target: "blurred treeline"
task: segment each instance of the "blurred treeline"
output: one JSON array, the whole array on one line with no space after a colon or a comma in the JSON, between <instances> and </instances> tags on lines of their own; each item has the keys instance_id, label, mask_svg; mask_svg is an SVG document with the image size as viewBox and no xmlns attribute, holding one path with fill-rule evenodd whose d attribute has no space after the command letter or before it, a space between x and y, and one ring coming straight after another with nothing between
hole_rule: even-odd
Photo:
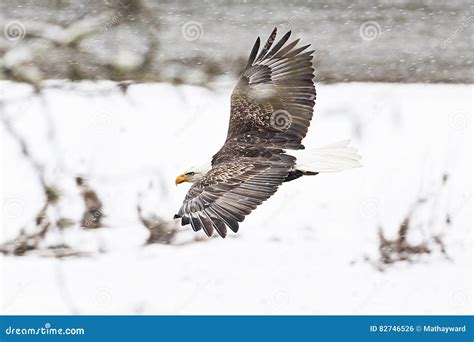
<instances>
[{"instance_id":1,"label":"blurred treeline","mask_svg":"<svg viewBox=\"0 0 474 342\"><path fill-rule=\"evenodd\" d=\"M255 1L249 0L175 1L116 0L110 1L34 0L13 1L5 0L0 3L0 78L37 84L44 79L97 79L146 81L161 81L179 83L206 84L221 75L237 76L258 34L264 39L273 26L278 26L281 32L291 30L315 49L316 82L372 81L395 82L472 82L472 4L468 1L396 0L360 1Z\"/></svg>"}]
</instances>

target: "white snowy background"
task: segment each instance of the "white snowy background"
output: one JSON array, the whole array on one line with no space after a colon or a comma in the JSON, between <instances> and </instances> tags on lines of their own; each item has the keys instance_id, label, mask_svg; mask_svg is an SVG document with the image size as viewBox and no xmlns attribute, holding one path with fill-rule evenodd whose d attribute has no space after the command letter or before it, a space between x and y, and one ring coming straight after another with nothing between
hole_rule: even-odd
<instances>
[{"instance_id":1,"label":"white snowy background","mask_svg":"<svg viewBox=\"0 0 474 342\"><path fill-rule=\"evenodd\" d=\"M19 1L0 1L0 119L1 145L0 314L473 314L472 151L473 79L472 46L472 5L468 0L446 1L419 0L285 1L218 0L214 1ZM304 144L309 148L348 139L361 152L363 167L335 174L323 174L283 184L277 193L245 219L238 233L211 239L173 222L190 184L174 185L175 178L190 167L208 161L225 141L233 86L257 34L264 38L277 26L281 35L288 30L316 49L314 59L317 96L314 117ZM74 178L82 177L101 200L102 227L95 229L80 227L85 204ZM150 234L137 213L138 206L147 221L161 220L170 242L147 244ZM25 240L25 236L37 234L47 221L34 222L45 204L45 187L54 188L60 198L42 215L53 223L42 236Z\"/></svg>"},{"instance_id":2,"label":"white snowy background","mask_svg":"<svg viewBox=\"0 0 474 342\"><path fill-rule=\"evenodd\" d=\"M318 95L313 122L304 143L308 148L350 138L363 156L363 168L305 178L283 185L276 194L245 219L238 234L178 246L157 244L144 246L149 232L138 220L136 209L137 202L148 212L170 220L179 207L189 186L175 186L174 178L190 166L210 158L224 142L229 114L229 98L234 80L223 78L210 89L195 86L160 84L134 84L124 94L111 82L82 82L73 84L49 80L41 97L34 95L31 86L5 81L0 83L0 94L5 103L3 116L13 117L16 130L27 137L31 154L45 165L51 166L62 195L61 210L65 216L79 221L84 208L73 179L77 174L85 177L104 203L105 228L85 230L76 225L47 234L47 243L68 245L89 254L59 259L36 253L1 257L2 314L404 314L472 314L472 190L471 141L472 85L353 83L316 86ZM2 135L3 183L2 242L13 238L34 219L44 202L42 190L30 165L24 158L16 141L4 129ZM408 238L413 245L440 235L446 250L445 254L431 241L432 253L389 265L381 271L378 267L379 227L388 238L394 238L402 222L419 198L429 199L413 215ZM195 234L189 226L181 228L179 239L192 240ZM48 133L47 120L53 123L54 134ZM446 184L442 185L443 174L449 175Z\"/></svg>"}]
</instances>

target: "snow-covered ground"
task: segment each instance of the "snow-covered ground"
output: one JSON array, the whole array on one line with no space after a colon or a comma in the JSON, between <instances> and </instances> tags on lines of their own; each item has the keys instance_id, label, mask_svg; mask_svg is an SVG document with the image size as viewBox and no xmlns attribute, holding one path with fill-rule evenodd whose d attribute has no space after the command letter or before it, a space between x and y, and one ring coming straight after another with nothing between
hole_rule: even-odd
<instances>
[{"instance_id":1,"label":"snow-covered ground","mask_svg":"<svg viewBox=\"0 0 474 342\"><path fill-rule=\"evenodd\" d=\"M26 137L32 153L46 168L46 173L62 191L61 211L66 217L79 220L84 209L73 180L79 174L85 177L103 200L106 228L86 231L75 226L46 236L50 243L66 243L78 249L91 252L91 256L57 259L32 254L20 257L1 256L1 314L342 314L472 314L472 172L471 145L472 85L375 84L354 83L317 86L318 96L312 125L304 143L308 148L349 138L362 154L364 167L336 174L319 175L288 183L244 221L238 234L179 246L154 245L144 246L148 233L138 220L135 208L138 202L149 212L171 219L179 207L189 186L173 184L175 177L189 167L211 157L223 143L227 128L231 82L223 81L215 91L203 88L162 84L140 84L129 86L126 96L110 82L69 84L51 82L42 99L32 95L29 86L4 82L0 83L0 99L5 101L2 115L8 115L17 130ZM3 189L1 242L16 236L22 226L29 224L44 203L40 187L30 165L23 157L15 140L2 127ZM431 242L433 252L412 263L399 262L379 272L373 264L377 260L379 242L377 232L380 227L388 238L394 238L400 225L419 198L429 199L413 215L408 238L413 245L438 234L442 237L448 257ZM195 234L189 226L184 228L180 238L189 239ZM441 182L443 174L449 175L445 186Z\"/></svg>"}]
</instances>

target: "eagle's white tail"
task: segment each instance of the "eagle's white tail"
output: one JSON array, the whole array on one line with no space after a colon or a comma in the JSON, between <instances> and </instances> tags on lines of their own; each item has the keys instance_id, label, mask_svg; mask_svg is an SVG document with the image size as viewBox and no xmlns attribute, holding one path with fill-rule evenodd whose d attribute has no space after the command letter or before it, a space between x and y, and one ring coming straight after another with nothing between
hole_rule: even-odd
<instances>
[{"instance_id":1,"label":"eagle's white tail","mask_svg":"<svg viewBox=\"0 0 474 342\"><path fill-rule=\"evenodd\" d=\"M345 140L317 148L293 151L289 152L289 153L297 158L296 165L296 169L305 172L313 173L314 172L320 173L325 172L339 172L348 169L360 167L362 166L360 161L361 157L355 148L348 146L351 140Z\"/></svg>"}]
</instances>

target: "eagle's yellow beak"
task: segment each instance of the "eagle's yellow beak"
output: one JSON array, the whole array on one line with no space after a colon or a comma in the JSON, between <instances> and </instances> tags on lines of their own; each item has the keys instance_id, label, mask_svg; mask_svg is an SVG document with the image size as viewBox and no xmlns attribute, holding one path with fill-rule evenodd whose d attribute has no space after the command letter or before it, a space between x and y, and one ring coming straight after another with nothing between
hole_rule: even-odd
<instances>
[{"instance_id":1,"label":"eagle's yellow beak","mask_svg":"<svg viewBox=\"0 0 474 342\"><path fill-rule=\"evenodd\" d=\"M188 181L188 179L184 174L179 176L178 176L175 181L175 185L177 185L184 182Z\"/></svg>"}]
</instances>

